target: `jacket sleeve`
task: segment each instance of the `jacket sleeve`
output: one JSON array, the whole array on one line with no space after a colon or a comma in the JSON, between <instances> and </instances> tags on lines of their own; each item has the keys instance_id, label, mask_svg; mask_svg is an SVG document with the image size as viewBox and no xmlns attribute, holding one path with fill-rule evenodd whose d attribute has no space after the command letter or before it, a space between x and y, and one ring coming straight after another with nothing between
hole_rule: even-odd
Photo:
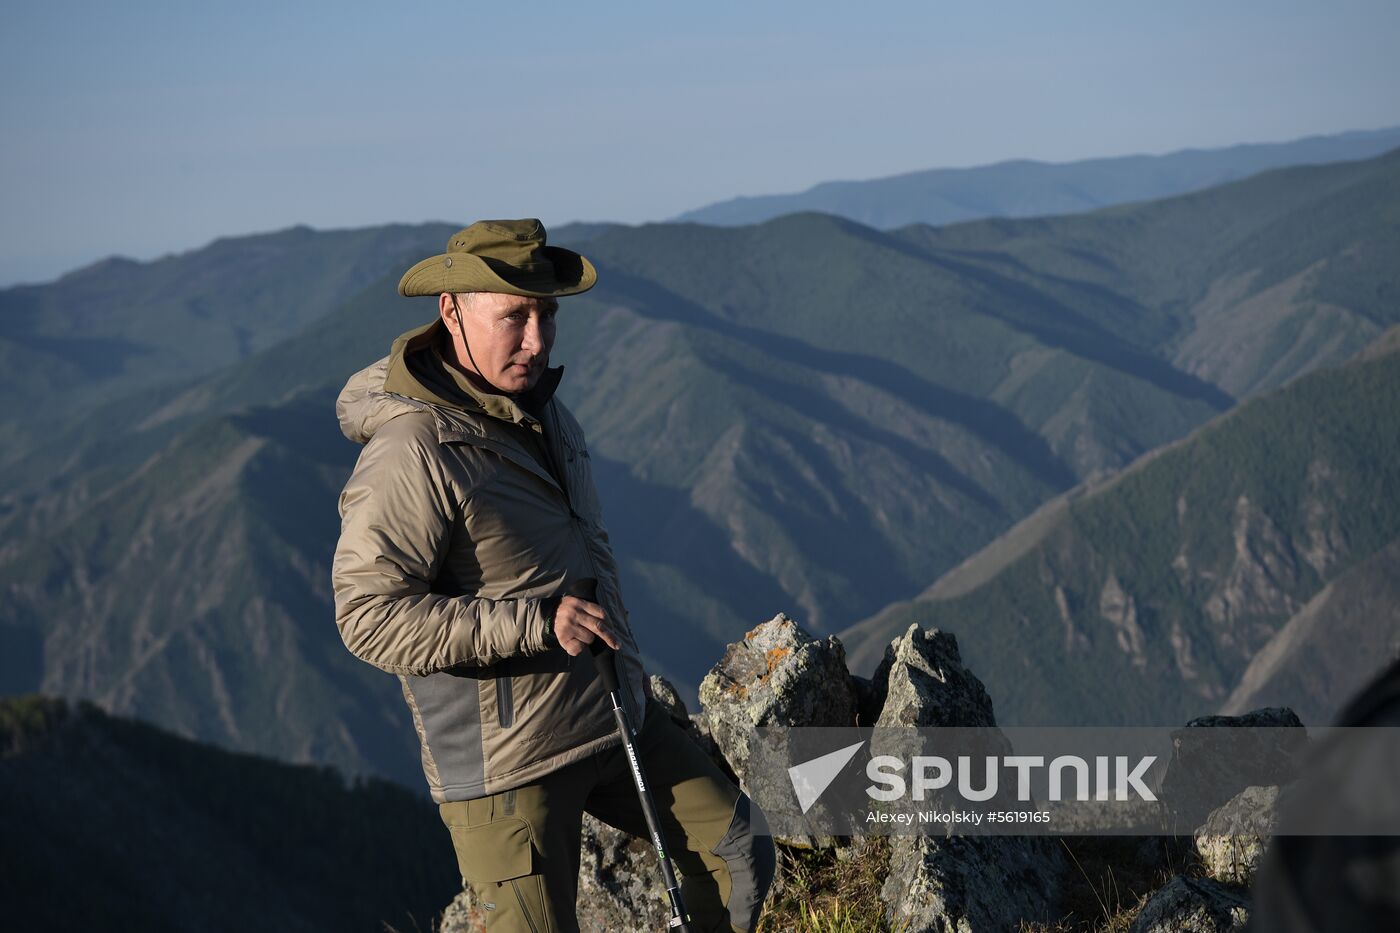
<instances>
[{"instance_id":1,"label":"jacket sleeve","mask_svg":"<svg viewBox=\"0 0 1400 933\"><path fill-rule=\"evenodd\" d=\"M547 624L540 599L490 599L433 593L432 587L450 544L458 507L441 466L412 426L413 417L398 417L385 424L366 445L340 499L342 527L332 566L336 620L343 642L355 656L386 671L421 676L458 665L487 666L507 658L544 652Z\"/></svg>"}]
</instances>

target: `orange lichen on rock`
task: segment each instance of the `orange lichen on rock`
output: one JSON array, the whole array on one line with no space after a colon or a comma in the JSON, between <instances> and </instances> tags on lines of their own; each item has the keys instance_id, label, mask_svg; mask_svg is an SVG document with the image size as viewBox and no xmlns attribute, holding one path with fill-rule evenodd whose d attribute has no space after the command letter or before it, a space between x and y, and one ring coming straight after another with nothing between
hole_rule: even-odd
<instances>
[{"instance_id":1,"label":"orange lichen on rock","mask_svg":"<svg viewBox=\"0 0 1400 933\"><path fill-rule=\"evenodd\" d=\"M788 647L776 647L766 652L766 657L768 672L771 674L777 665L783 658L792 653L792 648Z\"/></svg>"}]
</instances>

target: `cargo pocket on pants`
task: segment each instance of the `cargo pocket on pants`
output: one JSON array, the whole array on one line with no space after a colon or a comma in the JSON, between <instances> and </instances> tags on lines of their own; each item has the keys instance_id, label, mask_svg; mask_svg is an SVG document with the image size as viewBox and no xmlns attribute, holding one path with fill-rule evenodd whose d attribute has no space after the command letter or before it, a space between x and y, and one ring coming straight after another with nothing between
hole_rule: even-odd
<instances>
[{"instance_id":1,"label":"cargo pocket on pants","mask_svg":"<svg viewBox=\"0 0 1400 933\"><path fill-rule=\"evenodd\" d=\"M504 817L490 822L471 826L448 824L462 878L484 902L480 905L487 910L503 909L508 912L518 910L524 916L528 929L543 931L539 905L532 903L538 884L522 884L521 880L533 874L534 864L532 836L529 824L520 817ZM497 904L498 898L507 898L514 902L508 905Z\"/></svg>"}]
</instances>

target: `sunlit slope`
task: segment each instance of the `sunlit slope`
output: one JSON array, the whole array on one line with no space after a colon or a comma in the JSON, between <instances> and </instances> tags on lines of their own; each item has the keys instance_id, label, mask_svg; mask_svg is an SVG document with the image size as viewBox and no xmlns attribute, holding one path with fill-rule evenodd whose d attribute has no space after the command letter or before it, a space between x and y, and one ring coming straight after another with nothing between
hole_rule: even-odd
<instances>
[{"instance_id":1,"label":"sunlit slope","mask_svg":"<svg viewBox=\"0 0 1400 933\"><path fill-rule=\"evenodd\" d=\"M843 634L856 670L874 668L887 641L914 621L952 631L998 700L998 717L1017 723L1176 723L1222 706L1261 651L1295 655L1292 670L1308 667L1356 670L1355 644L1393 642L1394 616L1361 599L1331 637L1315 632L1309 658L1272 643L1331 581L1346 591L1383 570L1385 549L1400 537L1400 332L1392 330L1357 359L1338 368L1320 370L1241 406L1178 443L1152 454L1100 487L1076 491L1020 524L939 582L919 600L892 606ZM1347 684L1334 679L1294 693L1316 710L1357 688L1367 669ZM1256 671L1255 686L1270 679Z\"/></svg>"}]
</instances>

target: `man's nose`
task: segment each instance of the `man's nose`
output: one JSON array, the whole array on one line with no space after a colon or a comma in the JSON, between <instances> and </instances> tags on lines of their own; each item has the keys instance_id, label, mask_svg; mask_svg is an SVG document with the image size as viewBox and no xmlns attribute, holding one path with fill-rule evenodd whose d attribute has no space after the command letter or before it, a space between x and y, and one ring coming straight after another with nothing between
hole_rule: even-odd
<instances>
[{"instance_id":1,"label":"man's nose","mask_svg":"<svg viewBox=\"0 0 1400 933\"><path fill-rule=\"evenodd\" d=\"M543 332L540 317L531 314L527 319L522 337L521 349L535 353L541 353L545 348Z\"/></svg>"}]
</instances>

